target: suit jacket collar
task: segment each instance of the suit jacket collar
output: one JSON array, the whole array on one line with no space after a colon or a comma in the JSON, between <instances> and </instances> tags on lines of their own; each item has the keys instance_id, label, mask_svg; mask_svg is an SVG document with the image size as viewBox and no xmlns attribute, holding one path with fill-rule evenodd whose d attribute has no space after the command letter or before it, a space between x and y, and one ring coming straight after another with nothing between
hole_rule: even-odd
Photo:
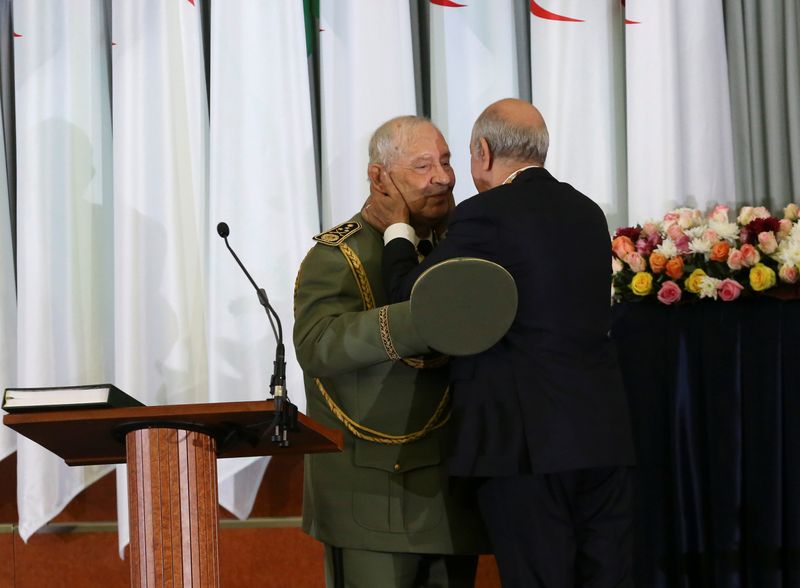
<instances>
[{"instance_id":1,"label":"suit jacket collar","mask_svg":"<svg viewBox=\"0 0 800 588\"><path fill-rule=\"evenodd\" d=\"M521 172L512 180L511 185L523 182L541 180L554 180L553 176L543 167L532 167Z\"/></svg>"}]
</instances>

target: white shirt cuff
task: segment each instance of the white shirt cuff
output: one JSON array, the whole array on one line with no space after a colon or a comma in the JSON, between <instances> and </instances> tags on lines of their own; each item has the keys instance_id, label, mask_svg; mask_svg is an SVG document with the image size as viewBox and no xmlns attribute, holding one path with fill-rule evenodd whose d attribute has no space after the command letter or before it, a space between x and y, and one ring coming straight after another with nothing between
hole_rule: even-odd
<instances>
[{"instance_id":1,"label":"white shirt cuff","mask_svg":"<svg viewBox=\"0 0 800 588\"><path fill-rule=\"evenodd\" d=\"M395 223L386 228L383 236L384 244L388 244L392 240L396 238L403 238L409 241L416 246L417 240L415 230L411 225L403 223Z\"/></svg>"}]
</instances>

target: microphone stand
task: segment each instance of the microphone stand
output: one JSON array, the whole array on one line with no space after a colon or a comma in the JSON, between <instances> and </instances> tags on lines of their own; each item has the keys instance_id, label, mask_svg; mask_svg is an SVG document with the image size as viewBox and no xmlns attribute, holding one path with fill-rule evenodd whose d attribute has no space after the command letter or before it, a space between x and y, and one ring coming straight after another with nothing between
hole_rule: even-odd
<instances>
[{"instance_id":1,"label":"microphone stand","mask_svg":"<svg viewBox=\"0 0 800 588\"><path fill-rule=\"evenodd\" d=\"M255 445L271 431L271 441L281 447L290 447L290 442L287 435L290 430L297 430L297 408L289 399L286 387L286 367L282 325L278 314L269 302L266 291L258 286L228 242L229 228L226 223L222 222L217 225L217 232L224 240L227 248L256 291L260 303L264 308L271 327L276 340L276 350L272 373L269 386L270 392L274 399L275 410L272 421L267 424L263 423L258 423L248 426L247 436L251 441ZM255 429L259 432L254 436L250 430Z\"/></svg>"}]
</instances>

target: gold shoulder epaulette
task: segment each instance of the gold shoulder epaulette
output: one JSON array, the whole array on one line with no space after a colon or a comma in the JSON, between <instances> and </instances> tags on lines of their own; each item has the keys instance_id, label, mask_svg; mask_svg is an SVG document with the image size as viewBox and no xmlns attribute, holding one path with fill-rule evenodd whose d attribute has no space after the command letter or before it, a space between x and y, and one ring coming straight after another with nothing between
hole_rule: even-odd
<instances>
[{"instance_id":1,"label":"gold shoulder epaulette","mask_svg":"<svg viewBox=\"0 0 800 588\"><path fill-rule=\"evenodd\" d=\"M360 222L350 221L341 224L331 229L313 237L314 240L323 244L333 246L337 246L345 240L362 229Z\"/></svg>"}]
</instances>

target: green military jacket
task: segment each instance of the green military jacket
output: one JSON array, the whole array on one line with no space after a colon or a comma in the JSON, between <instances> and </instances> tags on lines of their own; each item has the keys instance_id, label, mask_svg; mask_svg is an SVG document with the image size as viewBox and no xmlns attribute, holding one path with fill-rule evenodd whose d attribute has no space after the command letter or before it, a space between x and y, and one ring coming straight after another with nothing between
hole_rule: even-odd
<instances>
[{"instance_id":1,"label":"green military jacket","mask_svg":"<svg viewBox=\"0 0 800 588\"><path fill-rule=\"evenodd\" d=\"M400 444L385 444L359 438L342 424L348 419L364 428L355 429L363 436L401 437L424 429L431 420L437 426L447 419L447 366L441 361L427 360L441 367L420 367L421 360L390 360L390 354L406 358L428 350L411 325L408 302L388 306L379 317L387 299L381 281L382 235L357 215L348 222L314 238L318 241L302 263L296 284L294 341L299 362L304 371L308 415L323 425L345 431L343 453L308 455L305 464L303 523L305 531L325 543L339 547L397 552L470 554L489 550L476 503L469 489L449 480L442 466L442 439L447 433L447 423L416 440ZM335 406L333 410L325 394Z\"/></svg>"}]
</instances>

